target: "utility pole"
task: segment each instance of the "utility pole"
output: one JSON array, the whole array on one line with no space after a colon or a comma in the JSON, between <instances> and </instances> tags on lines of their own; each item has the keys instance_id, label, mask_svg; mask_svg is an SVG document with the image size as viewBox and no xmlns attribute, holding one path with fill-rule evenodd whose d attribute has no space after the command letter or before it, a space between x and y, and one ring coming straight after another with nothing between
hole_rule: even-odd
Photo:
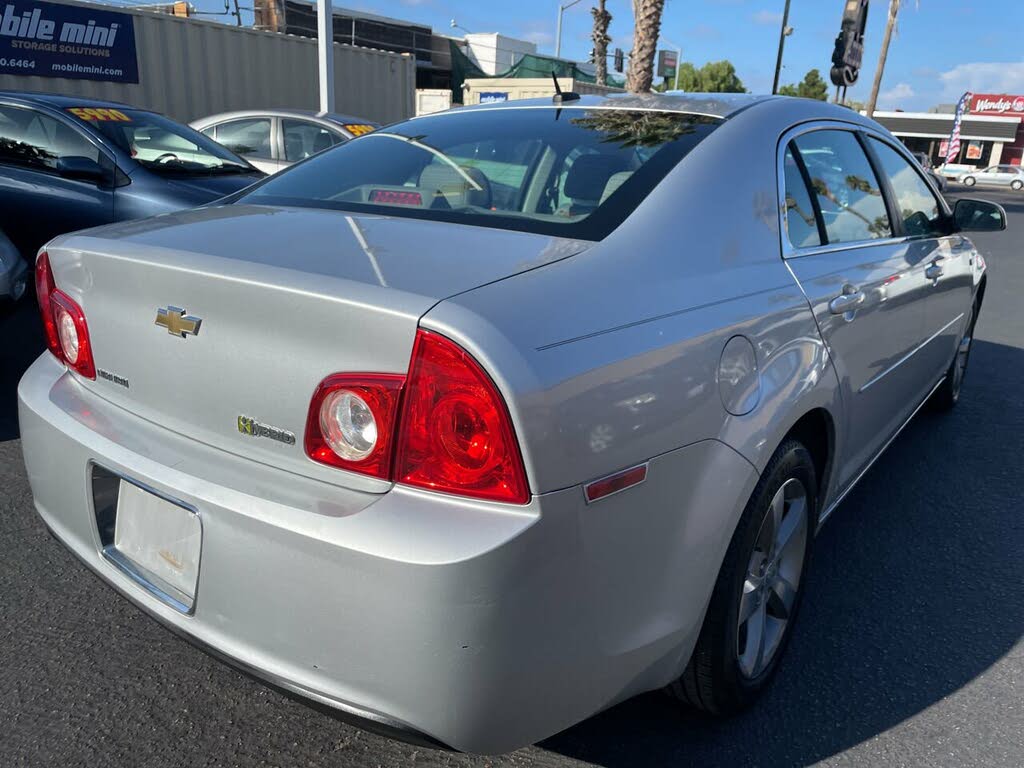
<instances>
[{"instance_id":1,"label":"utility pole","mask_svg":"<svg viewBox=\"0 0 1024 768\"><path fill-rule=\"evenodd\" d=\"M562 31L562 20L564 11L582 1L580 0L571 0L573 1L565 4L559 4L556 31L555 54L556 59L560 57L560 50Z\"/></svg>"},{"instance_id":2,"label":"utility pole","mask_svg":"<svg viewBox=\"0 0 1024 768\"><path fill-rule=\"evenodd\" d=\"M333 29L333 13L332 0L317 0L318 18L317 17L318 42L319 103L321 112L333 112L335 104L334 70Z\"/></svg>"},{"instance_id":3,"label":"utility pole","mask_svg":"<svg viewBox=\"0 0 1024 768\"><path fill-rule=\"evenodd\" d=\"M891 39L901 2L901 0L890 0L889 12L878 63L869 100L866 109L866 116L871 119L875 111Z\"/></svg>"},{"instance_id":4,"label":"utility pole","mask_svg":"<svg viewBox=\"0 0 1024 768\"><path fill-rule=\"evenodd\" d=\"M779 83L783 59L784 46L786 37L791 34L793 30L788 25L788 20L790 9L791 0L786 0L784 10L780 33L776 65L772 90L773 95L778 92Z\"/></svg>"}]
</instances>

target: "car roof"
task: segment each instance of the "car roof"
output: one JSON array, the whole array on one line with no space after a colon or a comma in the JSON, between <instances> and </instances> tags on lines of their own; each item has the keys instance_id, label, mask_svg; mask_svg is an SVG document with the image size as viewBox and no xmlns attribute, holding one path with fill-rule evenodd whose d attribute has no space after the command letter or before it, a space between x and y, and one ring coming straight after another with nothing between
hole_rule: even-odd
<instances>
[{"instance_id":1,"label":"car roof","mask_svg":"<svg viewBox=\"0 0 1024 768\"><path fill-rule=\"evenodd\" d=\"M280 117L313 118L340 124L350 123L377 124L367 119L338 113L328 113L311 110L274 108L272 109L257 109L239 110L213 114L194 121L196 123L219 122L227 119L253 117Z\"/></svg>"},{"instance_id":2,"label":"car roof","mask_svg":"<svg viewBox=\"0 0 1024 768\"><path fill-rule=\"evenodd\" d=\"M464 107L458 111L473 110L530 108L528 107L607 108L630 110L652 110L704 115L721 118L726 118L760 102L778 97L749 94L717 93L710 94L675 92L641 94L621 93L602 95L581 95L579 99L556 104L551 97L544 98L513 100Z\"/></svg>"},{"instance_id":3,"label":"car roof","mask_svg":"<svg viewBox=\"0 0 1024 768\"><path fill-rule=\"evenodd\" d=\"M5 90L0 92L0 98L7 98L19 100L27 103L53 107L60 109L71 107L136 109L130 105L118 102L78 97L67 96L59 94L25 91L13 91Z\"/></svg>"}]
</instances>

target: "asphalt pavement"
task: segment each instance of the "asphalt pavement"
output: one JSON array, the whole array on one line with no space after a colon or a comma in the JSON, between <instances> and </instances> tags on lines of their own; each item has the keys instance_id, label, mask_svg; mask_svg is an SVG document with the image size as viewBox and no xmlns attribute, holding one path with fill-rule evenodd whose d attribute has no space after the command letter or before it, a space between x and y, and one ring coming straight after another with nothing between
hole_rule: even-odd
<instances>
[{"instance_id":1,"label":"asphalt pavement","mask_svg":"<svg viewBox=\"0 0 1024 768\"><path fill-rule=\"evenodd\" d=\"M969 195L1003 202L1009 214L1010 231L974 237L990 263L989 286L961 404L949 415L922 414L908 427L836 512L818 537L802 613L775 685L751 712L720 722L690 714L659 694L644 695L605 712L537 745L502 757L484 758L412 747L355 729L261 685L179 640L107 587L48 535L34 513L18 440L15 388L21 373L42 349L41 331L33 305L0 315L0 766L290 766L605 766L978 766L1024 766L1024 295L1024 195L975 189Z\"/></svg>"}]
</instances>

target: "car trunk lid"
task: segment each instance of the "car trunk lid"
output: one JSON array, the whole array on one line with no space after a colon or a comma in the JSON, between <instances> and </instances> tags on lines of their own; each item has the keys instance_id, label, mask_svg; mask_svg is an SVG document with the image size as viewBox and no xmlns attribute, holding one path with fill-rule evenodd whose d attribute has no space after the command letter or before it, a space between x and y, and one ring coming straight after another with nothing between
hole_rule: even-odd
<instances>
[{"instance_id":1,"label":"car trunk lid","mask_svg":"<svg viewBox=\"0 0 1024 768\"><path fill-rule=\"evenodd\" d=\"M79 302L88 321L98 378L81 384L143 418L204 443L284 469L362 490L385 491L389 483L316 464L304 455L303 438L311 395L319 382L333 372L406 373L419 318L439 300L582 251L587 244L538 235L406 219L362 216L316 210L226 206L168 215L65 236L47 247L57 286Z\"/></svg>"}]
</instances>

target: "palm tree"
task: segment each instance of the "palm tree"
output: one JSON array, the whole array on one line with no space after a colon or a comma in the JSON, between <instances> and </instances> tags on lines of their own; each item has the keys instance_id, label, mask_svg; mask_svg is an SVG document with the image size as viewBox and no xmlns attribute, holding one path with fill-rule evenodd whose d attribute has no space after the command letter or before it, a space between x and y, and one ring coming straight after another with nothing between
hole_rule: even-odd
<instances>
[{"instance_id":1,"label":"palm tree","mask_svg":"<svg viewBox=\"0 0 1024 768\"><path fill-rule=\"evenodd\" d=\"M654 62L665 0L633 0L633 7L635 27L633 48L631 53L627 83L627 90L634 93L650 92L652 86Z\"/></svg>"},{"instance_id":2,"label":"palm tree","mask_svg":"<svg viewBox=\"0 0 1024 768\"><path fill-rule=\"evenodd\" d=\"M594 60L596 68L596 84L601 85L606 85L607 79L607 49L611 39L608 33L609 26L612 19L611 13L606 10L605 5L606 0L598 0L598 7L590 9L594 19L593 31L591 36L594 44Z\"/></svg>"},{"instance_id":3,"label":"palm tree","mask_svg":"<svg viewBox=\"0 0 1024 768\"><path fill-rule=\"evenodd\" d=\"M879 59L868 104L866 108L866 113L869 118L873 117L876 107L890 43L900 8L904 0L890 0L887 23L880 52Z\"/></svg>"}]
</instances>

